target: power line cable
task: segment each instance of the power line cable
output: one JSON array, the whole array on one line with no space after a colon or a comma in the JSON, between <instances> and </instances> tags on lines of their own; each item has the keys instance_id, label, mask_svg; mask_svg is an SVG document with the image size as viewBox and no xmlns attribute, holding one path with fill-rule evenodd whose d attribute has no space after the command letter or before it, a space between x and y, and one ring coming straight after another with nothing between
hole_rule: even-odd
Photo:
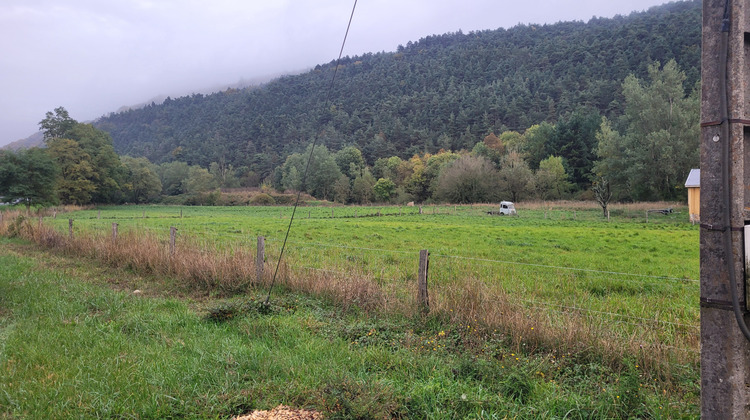
<instances>
[{"instance_id":1,"label":"power line cable","mask_svg":"<svg viewBox=\"0 0 750 420\"><path fill-rule=\"evenodd\" d=\"M267 306L269 304L271 293L275 284L278 273L285 249L287 240L291 230L292 225L300 199L301 193L301 188L298 192L283 244L280 253L271 283L269 287L268 294L263 304ZM343 52L356 8L357 0L355 0L352 9L340 50L339 55L336 62L324 105L325 108L328 108L331 98L336 77ZM319 138L319 134L315 135L302 179L303 186L305 183L308 175L310 164L313 158L313 153Z\"/></svg>"},{"instance_id":2,"label":"power line cable","mask_svg":"<svg viewBox=\"0 0 750 420\"><path fill-rule=\"evenodd\" d=\"M729 103L730 101L728 89L728 68L729 38L731 14L730 1L725 0L721 29L721 34L719 52L719 92L720 96L719 105L721 124L720 130L721 134L721 160L722 202L723 206L722 213L725 229L723 235L725 258L729 278L731 299L733 311L739 328L746 339L750 340L750 329L744 319L743 311L740 306L737 288L737 274L735 268L735 260L733 254L731 220L732 196L729 168L731 164L730 151Z\"/></svg>"}]
</instances>

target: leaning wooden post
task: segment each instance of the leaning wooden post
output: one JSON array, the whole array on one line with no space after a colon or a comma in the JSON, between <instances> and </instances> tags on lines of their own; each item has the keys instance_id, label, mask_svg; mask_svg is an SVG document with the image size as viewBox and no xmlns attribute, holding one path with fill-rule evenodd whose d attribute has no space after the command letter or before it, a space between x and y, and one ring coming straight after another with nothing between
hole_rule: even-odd
<instances>
[{"instance_id":1,"label":"leaning wooden post","mask_svg":"<svg viewBox=\"0 0 750 420\"><path fill-rule=\"evenodd\" d=\"M425 313L429 311L429 304L427 283L429 263L429 254L428 250L420 250L418 277L418 305L421 312Z\"/></svg>"},{"instance_id":2,"label":"leaning wooden post","mask_svg":"<svg viewBox=\"0 0 750 420\"><path fill-rule=\"evenodd\" d=\"M257 282L261 285L263 278L264 265L265 257L265 240L264 236L258 236L257 241L256 267Z\"/></svg>"},{"instance_id":3,"label":"leaning wooden post","mask_svg":"<svg viewBox=\"0 0 750 420\"><path fill-rule=\"evenodd\" d=\"M113 242L115 242L117 241L118 231L118 223L112 223L112 238Z\"/></svg>"},{"instance_id":4,"label":"leaning wooden post","mask_svg":"<svg viewBox=\"0 0 750 420\"><path fill-rule=\"evenodd\" d=\"M169 246L170 257L175 255L176 250L175 249L176 236L177 228L172 226L171 228L170 226L170 248Z\"/></svg>"},{"instance_id":5,"label":"leaning wooden post","mask_svg":"<svg viewBox=\"0 0 750 420\"><path fill-rule=\"evenodd\" d=\"M73 219L69 219L69 238L72 239L73 239Z\"/></svg>"}]
</instances>

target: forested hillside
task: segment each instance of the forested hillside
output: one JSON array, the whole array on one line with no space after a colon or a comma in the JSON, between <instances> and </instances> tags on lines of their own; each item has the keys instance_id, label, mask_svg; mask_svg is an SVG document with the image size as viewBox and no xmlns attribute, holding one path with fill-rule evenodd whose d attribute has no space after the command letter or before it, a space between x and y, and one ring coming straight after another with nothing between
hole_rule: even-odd
<instances>
[{"instance_id":1,"label":"forested hillside","mask_svg":"<svg viewBox=\"0 0 750 420\"><path fill-rule=\"evenodd\" d=\"M177 161L208 167L212 162L248 168L259 180L270 176L291 153L301 152L316 134L332 153L350 145L360 149L367 165L374 165L378 159L396 156L407 159L414 155L447 150L471 150L488 135L512 130L522 133L534 124L566 122L572 130L587 129L592 138L604 116L614 123L614 129L626 130L629 122L620 117L625 113L623 82L630 73L638 79L649 78L648 67L658 60L662 65L673 59L685 75L682 85L689 93L700 78L701 1L695 0L671 3L642 12L610 19L596 18L586 22L565 22L549 25L520 25L513 28L429 36L401 47L395 52L381 52L343 59L332 96L333 104L324 108L324 99L335 63L323 64L304 74L284 77L257 88L226 91L167 100L162 104L110 115L99 120L95 125L111 134L117 153L145 157L155 163ZM576 175L563 151L549 150L552 146L543 144L543 150L562 157L572 182L581 183L585 174ZM594 144L584 145L589 160L594 161ZM544 154L528 162L534 171ZM592 161L583 169L590 170Z\"/></svg>"}]
</instances>

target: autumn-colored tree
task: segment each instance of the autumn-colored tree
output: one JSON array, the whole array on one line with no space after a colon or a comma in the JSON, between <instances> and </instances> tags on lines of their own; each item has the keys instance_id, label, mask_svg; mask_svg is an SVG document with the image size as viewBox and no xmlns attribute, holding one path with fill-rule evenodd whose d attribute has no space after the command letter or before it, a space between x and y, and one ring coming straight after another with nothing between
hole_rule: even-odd
<instances>
[{"instance_id":1,"label":"autumn-colored tree","mask_svg":"<svg viewBox=\"0 0 750 420\"><path fill-rule=\"evenodd\" d=\"M495 168L493 163L481 156L465 155L454 161L441 172L437 182L436 195L438 199L453 203L467 203L495 201L498 197L499 187L498 173Z\"/></svg>"}]
</instances>

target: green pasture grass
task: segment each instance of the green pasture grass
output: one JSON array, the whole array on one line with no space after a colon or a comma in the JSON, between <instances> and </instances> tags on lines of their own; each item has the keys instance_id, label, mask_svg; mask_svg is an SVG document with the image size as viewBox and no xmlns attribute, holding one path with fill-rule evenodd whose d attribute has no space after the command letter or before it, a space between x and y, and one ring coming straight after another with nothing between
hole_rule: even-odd
<instances>
[{"instance_id":1,"label":"green pasture grass","mask_svg":"<svg viewBox=\"0 0 750 420\"><path fill-rule=\"evenodd\" d=\"M620 210L608 222L598 209L554 208L524 210L520 205L518 217L486 215L491 206L424 206L422 215L417 207L396 206L366 207L298 207L284 257L297 271L328 270L345 275L367 276L382 285L398 285L407 297L412 295L420 248L431 252L430 287L448 286L469 276L499 286L526 308L541 307L553 313L575 312L610 322L613 330L625 337L640 336L640 340L657 341L666 345L680 345L677 336L696 344L699 313L697 302L699 290L698 228L688 222L684 207L669 215L651 213L647 224L644 211ZM189 243L203 248L253 253L257 236L266 236L267 261L276 262L292 213L292 207L211 207L115 206L69 213L47 221L67 231L67 218L74 218L76 232L95 232L109 236L112 222L118 223L120 231L132 230L163 235L166 244L170 226L178 227L178 244Z\"/></svg>"},{"instance_id":2,"label":"green pasture grass","mask_svg":"<svg viewBox=\"0 0 750 420\"><path fill-rule=\"evenodd\" d=\"M627 361L619 371L569 354L534 354L507 347L502 336L483 336L479 346L471 346L475 329L467 325L453 325L439 317L411 318L363 313L355 308L343 312L327 302L279 289L269 311L258 311L258 290L234 299L197 301L166 296L166 279L147 279L148 293L134 296L129 272L120 270L102 270L89 260L71 259L22 248L20 241L0 239L0 418L226 418L255 409L268 409L280 404L318 409L329 418L626 418L694 418L698 412L697 376L688 376L674 389L640 371L636 361Z\"/></svg>"}]
</instances>

